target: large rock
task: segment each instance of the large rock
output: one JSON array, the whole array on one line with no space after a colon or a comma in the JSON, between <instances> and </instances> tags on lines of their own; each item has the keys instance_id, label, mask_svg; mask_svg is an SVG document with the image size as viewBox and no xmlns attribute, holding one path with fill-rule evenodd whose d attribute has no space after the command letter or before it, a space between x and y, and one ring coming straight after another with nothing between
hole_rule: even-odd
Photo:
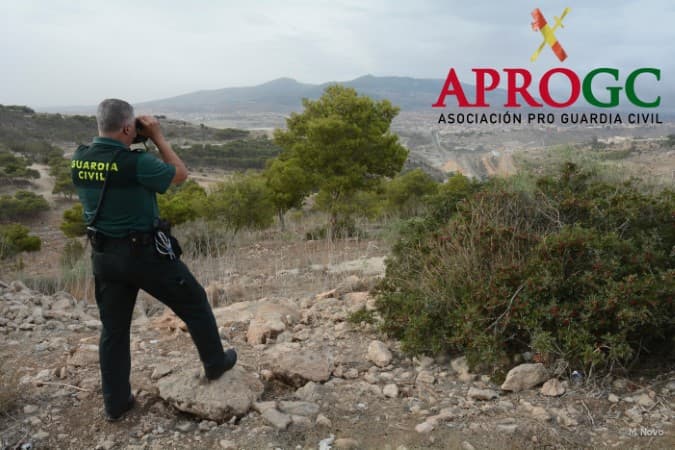
<instances>
[{"instance_id":1,"label":"large rock","mask_svg":"<svg viewBox=\"0 0 675 450\"><path fill-rule=\"evenodd\" d=\"M508 373L504 382L501 387L502 390L517 392L529 389L538 385L544 382L548 379L549 375L544 365L540 363L534 364L522 364L511 369Z\"/></svg>"},{"instance_id":2,"label":"large rock","mask_svg":"<svg viewBox=\"0 0 675 450\"><path fill-rule=\"evenodd\" d=\"M186 368L178 369L173 373L160 379L157 384L159 391L159 396L178 409L210 420L221 421L227 420L234 416L240 417L246 415L264 390L263 384L252 374L237 366L236 366L216 380L208 382L201 376L195 375L196 369L192 368Z\"/></svg>"},{"instance_id":3,"label":"large rock","mask_svg":"<svg viewBox=\"0 0 675 450\"><path fill-rule=\"evenodd\" d=\"M275 377L291 384L297 387L304 385L307 381L313 381L317 382L329 380L333 368L332 356L326 351L321 352L307 349L296 343L281 343L268 348L263 354L263 359L262 366L272 371Z\"/></svg>"},{"instance_id":4,"label":"large rock","mask_svg":"<svg viewBox=\"0 0 675 450\"><path fill-rule=\"evenodd\" d=\"M377 340L372 340L368 347L367 359L372 362L379 367L384 367L390 364L392 358L392 354L386 345L382 342Z\"/></svg>"}]
</instances>

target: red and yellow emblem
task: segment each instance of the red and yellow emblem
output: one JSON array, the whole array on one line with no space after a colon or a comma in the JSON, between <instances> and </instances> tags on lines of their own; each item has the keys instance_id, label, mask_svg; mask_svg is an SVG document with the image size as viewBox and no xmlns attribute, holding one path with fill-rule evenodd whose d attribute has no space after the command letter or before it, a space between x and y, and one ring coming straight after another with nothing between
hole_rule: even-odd
<instances>
[{"instance_id":1,"label":"red and yellow emblem","mask_svg":"<svg viewBox=\"0 0 675 450\"><path fill-rule=\"evenodd\" d=\"M570 12L570 8L565 8L561 16L560 17L554 16L555 23L551 29L539 8L535 8L531 14L534 20L532 23L532 29L535 31L540 31L544 39L544 40L531 57L532 62L536 61L540 53L547 43L561 62L567 58L567 54L556 37L554 33L558 28L564 28L562 22L566 15Z\"/></svg>"}]
</instances>

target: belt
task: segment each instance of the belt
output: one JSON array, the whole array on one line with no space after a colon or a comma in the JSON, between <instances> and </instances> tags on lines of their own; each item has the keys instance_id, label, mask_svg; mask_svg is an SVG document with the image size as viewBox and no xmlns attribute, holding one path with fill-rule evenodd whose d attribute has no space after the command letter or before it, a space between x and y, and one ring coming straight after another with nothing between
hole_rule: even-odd
<instances>
[{"instance_id":1,"label":"belt","mask_svg":"<svg viewBox=\"0 0 675 450\"><path fill-rule=\"evenodd\" d=\"M154 241L154 234L149 232L133 232L126 236L119 238L115 238L104 236L103 241L105 243L128 243L134 246L143 246L152 244Z\"/></svg>"},{"instance_id":2,"label":"belt","mask_svg":"<svg viewBox=\"0 0 675 450\"><path fill-rule=\"evenodd\" d=\"M154 241L154 233L150 232L141 232L133 231L129 233L129 235L122 237L110 237L100 232L89 229L87 231L87 235L91 243L93 248L100 251L104 246L117 244L128 245L134 247L151 245Z\"/></svg>"}]
</instances>

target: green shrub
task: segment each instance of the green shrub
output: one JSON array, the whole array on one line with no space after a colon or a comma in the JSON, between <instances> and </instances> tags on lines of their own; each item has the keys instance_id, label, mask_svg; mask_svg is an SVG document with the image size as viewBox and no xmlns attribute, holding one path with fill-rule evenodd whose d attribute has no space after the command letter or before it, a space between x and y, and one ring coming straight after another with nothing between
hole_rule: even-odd
<instances>
[{"instance_id":1,"label":"green shrub","mask_svg":"<svg viewBox=\"0 0 675 450\"><path fill-rule=\"evenodd\" d=\"M82 204L78 202L71 208L63 212L63 221L60 226L61 231L68 237L76 237L86 235L86 225L84 219Z\"/></svg>"},{"instance_id":2,"label":"green shrub","mask_svg":"<svg viewBox=\"0 0 675 450\"><path fill-rule=\"evenodd\" d=\"M459 202L451 198L446 203L436 199L442 213L433 209L428 217L406 221L387 265L386 276L378 288L378 307L383 317L385 331L401 339L405 350L414 353L433 353L450 350L465 353L473 365L482 364L497 370L514 354L528 350L540 353L546 359L562 358L571 365L596 373L669 348L675 335L673 293L675 289L673 251L675 240L673 221L675 199L671 190L649 195L641 192L634 183L610 184L597 179L573 165L566 165L557 177L539 178L535 192L514 190L509 182L493 181ZM448 211L447 204L454 204L457 212L444 222L436 220Z\"/></svg>"},{"instance_id":3,"label":"green shrub","mask_svg":"<svg viewBox=\"0 0 675 450\"><path fill-rule=\"evenodd\" d=\"M26 227L15 223L13 224L0 225L0 259L8 258L22 252L38 251L41 247L41 241L39 237L29 235L30 230Z\"/></svg>"},{"instance_id":4,"label":"green shrub","mask_svg":"<svg viewBox=\"0 0 675 450\"><path fill-rule=\"evenodd\" d=\"M263 177L259 175L247 173L238 175L229 180L219 184L208 197L207 208L207 218L213 220L219 220L228 228L235 232L245 228L254 229L265 229L273 223L275 208L271 200L270 194Z\"/></svg>"},{"instance_id":5,"label":"green shrub","mask_svg":"<svg viewBox=\"0 0 675 450\"><path fill-rule=\"evenodd\" d=\"M164 194L157 197L160 216L175 225L194 220L205 214L207 196L205 190L192 179L178 186L173 186Z\"/></svg>"},{"instance_id":6,"label":"green shrub","mask_svg":"<svg viewBox=\"0 0 675 450\"><path fill-rule=\"evenodd\" d=\"M399 175L386 183L385 193L388 210L397 213L402 217L408 217L419 215L425 205L424 201L426 197L433 195L437 192L439 185L433 178L422 170L418 168Z\"/></svg>"},{"instance_id":7,"label":"green shrub","mask_svg":"<svg viewBox=\"0 0 675 450\"><path fill-rule=\"evenodd\" d=\"M13 197L9 195L4 195L0 196L0 211L2 211L4 217L10 220L18 220L31 218L49 209L49 205L45 198L32 192L23 190L18 190Z\"/></svg>"},{"instance_id":8,"label":"green shrub","mask_svg":"<svg viewBox=\"0 0 675 450\"><path fill-rule=\"evenodd\" d=\"M376 320L375 317L375 311L369 311L364 307L352 313L348 317L348 322L353 324L358 325L364 322L370 324L374 324Z\"/></svg>"}]
</instances>

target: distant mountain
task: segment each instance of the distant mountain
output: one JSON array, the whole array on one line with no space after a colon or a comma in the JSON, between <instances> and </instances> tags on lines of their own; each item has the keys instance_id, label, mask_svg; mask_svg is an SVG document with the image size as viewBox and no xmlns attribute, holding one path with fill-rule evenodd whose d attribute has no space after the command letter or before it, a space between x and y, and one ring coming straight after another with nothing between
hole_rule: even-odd
<instances>
[{"instance_id":1,"label":"distant mountain","mask_svg":"<svg viewBox=\"0 0 675 450\"><path fill-rule=\"evenodd\" d=\"M257 86L247 87L228 88L195 92L165 99L141 103L135 106L156 113L167 113L190 114L195 113L218 114L243 113L285 113L302 110L301 98L317 99L321 96L325 88L336 82L330 82L317 85L301 83L291 78L280 78ZM429 110L436 100L445 80L437 79L421 79L406 77L379 77L367 75L340 84L356 89L359 94L368 96L378 100L387 99L404 111ZM497 89L487 94L487 101L499 104L505 96L504 90ZM463 85L469 98L473 98L473 86Z\"/></svg>"}]
</instances>

